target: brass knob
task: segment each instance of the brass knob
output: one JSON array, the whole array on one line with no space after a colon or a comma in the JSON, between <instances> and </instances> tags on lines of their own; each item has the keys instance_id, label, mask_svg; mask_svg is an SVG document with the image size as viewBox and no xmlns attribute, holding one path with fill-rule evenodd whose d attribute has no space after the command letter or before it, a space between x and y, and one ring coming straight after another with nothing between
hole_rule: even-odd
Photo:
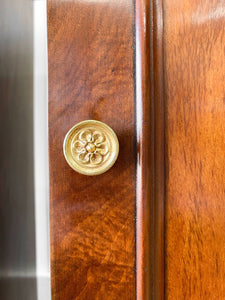
<instances>
[{"instance_id":1,"label":"brass knob","mask_svg":"<svg viewBox=\"0 0 225 300\"><path fill-rule=\"evenodd\" d=\"M71 168L80 173L86 175L97 175L101 174L105 172L111 168L115 162L118 156L119 150L119 143L116 135L114 131L107 125L99 121L93 120L87 120L79 123L72 127L68 132L65 137L63 147L64 155L67 162Z\"/></svg>"}]
</instances>

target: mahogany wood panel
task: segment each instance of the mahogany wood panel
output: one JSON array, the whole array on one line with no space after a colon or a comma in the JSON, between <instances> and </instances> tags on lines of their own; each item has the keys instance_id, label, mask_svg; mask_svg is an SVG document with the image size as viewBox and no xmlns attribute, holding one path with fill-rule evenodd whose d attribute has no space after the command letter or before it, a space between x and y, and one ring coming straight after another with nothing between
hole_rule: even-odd
<instances>
[{"instance_id":1,"label":"mahogany wood panel","mask_svg":"<svg viewBox=\"0 0 225 300\"><path fill-rule=\"evenodd\" d=\"M134 52L134 6L132 0L94 2L90 1L70 1L48 0L49 103L49 149L50 171L50 213L52 298L53 300L87 299L135 299L135 166L136 162L135 139L134 88L133 66ZM72 170L67 164L64 158L62 148L64 136L74 124L85 119L95 119L104 122L113 128L118 137L120 145L120 153L117 161L113 168L104 174L92 177L81 175Z\"/></svg>"},{"instance_id":2,"label":"mahogany wood panel","mask_svg":"<svg viewBox=\"0 0 225 300\"><path fill-rule=\"evenodd\" d=\"M224 50L225 40L225 1L209 0L164 0L164 9L165 72L166 92L166 134L167 148L166 211L166 299L225 299L225 213L225 105L225 54Z\"/></svg>"}]
</instances>

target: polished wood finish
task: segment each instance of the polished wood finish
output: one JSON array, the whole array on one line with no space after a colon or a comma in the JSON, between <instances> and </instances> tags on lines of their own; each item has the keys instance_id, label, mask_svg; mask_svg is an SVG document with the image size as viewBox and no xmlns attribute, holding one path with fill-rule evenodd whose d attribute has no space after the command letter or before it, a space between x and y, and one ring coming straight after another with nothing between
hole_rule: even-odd
<instances>
[{"instance_id":1,"label":"polished wood finish","mask_svg":"<svg viewBox=\"0 0 225 300\"><path fill-rule=\"evenodd\" d=\"M136 3L136 85L136 123L137 145L137 174L136 197L136 251L137 285L137 300L148 298L149 300L150 294L151 259L151 221L150 214L152 189L151 140L152 134L151 125L151 112L150 89L150 34L150 28L149 1L138 1ZM146 31L142 31L145 26L146 21Z\"/></svg>"},{"instance_id":2,"label":"polished wood finish","mask_svg":"<svg viewBox=\"0 0 225 300\"><path fill-rule=\"evenodd\" d=\"M137 206L136 238L137 292L137 299L163 299L164 295L164 184L165 172L164 149L164 105L163 52L163 6L161 0L136 0L136 116L137 138L137 194L136 198Z\"/></svg>"},{"instance_id":3,"label":"polished wood finish","mask_svg":"<svg viewBox=\"0 0 225 300\"><path fill-rule=\"evenodd\" d=\"M49 146L50 168L50 211L52 299L67 299L135 299L135 166L136 162L135 149L134 82L133 74L134 44L133 26L134 20L134 8L132 0L97 2L48 0L48 7L49 95ZM120 145L120 151L118 159L112 169L102 175L90 177L78 174L69 167L63 156L62 146L65 134L74 124L85 119L94 119L105 122L116 132Z\"/></svg>"},{"instance_id":4,"label":"polished wood finish","mask_svg":"<svg viewBox=\"0 0 225 300\"><path fill-rule=\"evenodd\" d=\"M224 88L225 60L224 47L225 41L223 4L215 0L149 0L136 0L135 9L132 0L100 2L87 2L48 0L49 82L49 116L51 249L52 299L186 299L224 299L224 284L225 220L222 215L225 205L225 162ZM118 136L121 150L115 166L107 173L94 177L87 177L78 174L68 167L63 157L62 148L63 139L68 129L76 123L86 119L96 119L104 122L113 128Z\"/></svg>"},{"instance_id":5,"label":"polished wood finish","mask_svg":"<svg viewBox=\"0 0 225 300\"><path fill-rule=\"evenodd\" d=\"M225 219L224 215L225 207L225 105L224 99L225 91L224 85L225 73L225 54L224 50L225 40L225 34L224 1L210 0L182 0L176 1L164 0L165 79L166 85L166 139L167 145L166 168L167 172L166 187L166 279L166 299L224 299L225 291L224 279L225 275Z\"/></svg>"},{"instance_id":6,"label":"polished wood finish","mask_svg":"<svg viewBox=\"0 0 225 300\"><path fill-rule=\"evenodd\" d=\"M151 88L151 95L152 109L151 113L153 136L152 147L152 162L154 162L152 176L153 193L151 199L152 206L151 213L152 232L153 232L151 241L152 255L151 259L152 263L151 280L151 299L157 300L164 299L164 238L165 230L164 223L165 183L166 170L165 161L165 100L164 77L164 61L163 57L164 53L164 45L163 40L164 36L163 31L163 0L153 0L151 3L150 17L151 21L150 30L150 45L151 53L150 57L151 75L151 80L150 84Z\"/></svg>"}]
</instances>

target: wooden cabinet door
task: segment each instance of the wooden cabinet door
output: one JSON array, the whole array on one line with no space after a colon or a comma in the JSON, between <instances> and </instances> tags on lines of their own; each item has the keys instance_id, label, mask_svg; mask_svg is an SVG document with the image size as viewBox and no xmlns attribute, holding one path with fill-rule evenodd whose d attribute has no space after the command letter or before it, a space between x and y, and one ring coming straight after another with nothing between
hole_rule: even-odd
<instances>
[{"instance_id":1,"label":"wooden cabinet door","mask_svg":"<svg viewBox=\"0 0 225 300\"><path fill-rule=\"evenodd\" d=\"M51 256L52 295L53 299L135 299L135 169L136 151L135 140L134 61L134 7L131 0L120 2L111 1L103 2L57 1L48 1L49 92L49 116L50 182ZM67 131L75 124L86 119L92 119L104 122L112 128L118 136L120 147L120 151L118 159L114 166L106 173L95 176L87 176L76 173L66 162L63 153L63 141Z\"/></svg>"},{"instance_id":2,"label":"wooden cabinet door","mask_svg":"<svg viewBox=\"0 0 225 300\"><path fill-rule=\"evenodd\" d=\"M225 40L225 2L216 0L137 0L107 1L48 0L49 108L50 205L51 259L52 300L89 299L189 299L225 299L224 282L225 219L223 211L225 207L225 104L224 100L225 56L224 48ZM63 140L68 130L77 123L88 119L101 121L113 128L119 139L120 153L114 166L105 173L97 176L81 175L70 168L63 155Z\"/></svg>"}]
</instances>

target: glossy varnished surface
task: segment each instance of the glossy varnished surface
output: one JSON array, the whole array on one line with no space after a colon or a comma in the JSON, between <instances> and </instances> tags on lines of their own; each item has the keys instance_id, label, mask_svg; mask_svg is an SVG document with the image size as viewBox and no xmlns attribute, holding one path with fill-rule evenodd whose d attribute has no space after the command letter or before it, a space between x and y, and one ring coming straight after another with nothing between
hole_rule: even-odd
<instances>
[{"instance_id":1,"label":"glossy varnished surface","mask_svg":"<svg viewBox=\"0 0 225 300\"><path fill-rule=\"evenodd\" d=\"M52 299L135 299L135 189L134 116L133 67L133 4L131 0L102 2L80 1L66 1L48 0L49 87L49 132L50 166L50 210ZM113 128L118 137L120 145L120 153L118 159L113 168L104 174L92 177L88 177L77 173L70 168L63 157L62 145L65 134L74 124L85 119L95 119L104 122Z\"/></svg>"},{"instance_id":2,"label":"glossy varnished surface","mask_svg":"<svg viewBox=\"0 0 225 300\"><path fill-rule=\"evenodd\" d=\"M164 6L165 60L167 115L167 187L166 210L166 299L224 299L225 291L224 279L225 275L225 219L224 215L225 207L225 107L224 97L225 61L224 47L225 41L224 2L213 0L183 0L177 1L165 0Z\"/></svg>"},{"instance_id":3,"label":"glossy varnished surface","mask_svg":"<svg viewBox=\"0 0 225 300\"><path fill-rule=\"evenodd\" d=\"M149 298L150 294L151 254L150 248L151 244L151 225L150 218L151 196L152 189L151 166L151 138L152 134L151 129L151 119L150 84L150 28L149 1L137 1L136 3L136 85L136 115L137 149L137 165L136 210L136 253L137 299L139 300ZM146 31L142 29L146 27Z\"/></svg>"},{"instance_id":4,"label":"glossy varnished surface","mask_svg":"<svg viewBox=\"0 0 225 300\"><path fill-rule=\"evenodd\" d=\"M136 275L137 285L137 299L163 299L164 293L164 178L165 174L164 151L164 91L163 68L163 43L162 0L136 0L136 114L137 148L137 172L136 195L136 207L137 211L136 224L136 261L137 271Z\"/></svg>"}]
</instances>

